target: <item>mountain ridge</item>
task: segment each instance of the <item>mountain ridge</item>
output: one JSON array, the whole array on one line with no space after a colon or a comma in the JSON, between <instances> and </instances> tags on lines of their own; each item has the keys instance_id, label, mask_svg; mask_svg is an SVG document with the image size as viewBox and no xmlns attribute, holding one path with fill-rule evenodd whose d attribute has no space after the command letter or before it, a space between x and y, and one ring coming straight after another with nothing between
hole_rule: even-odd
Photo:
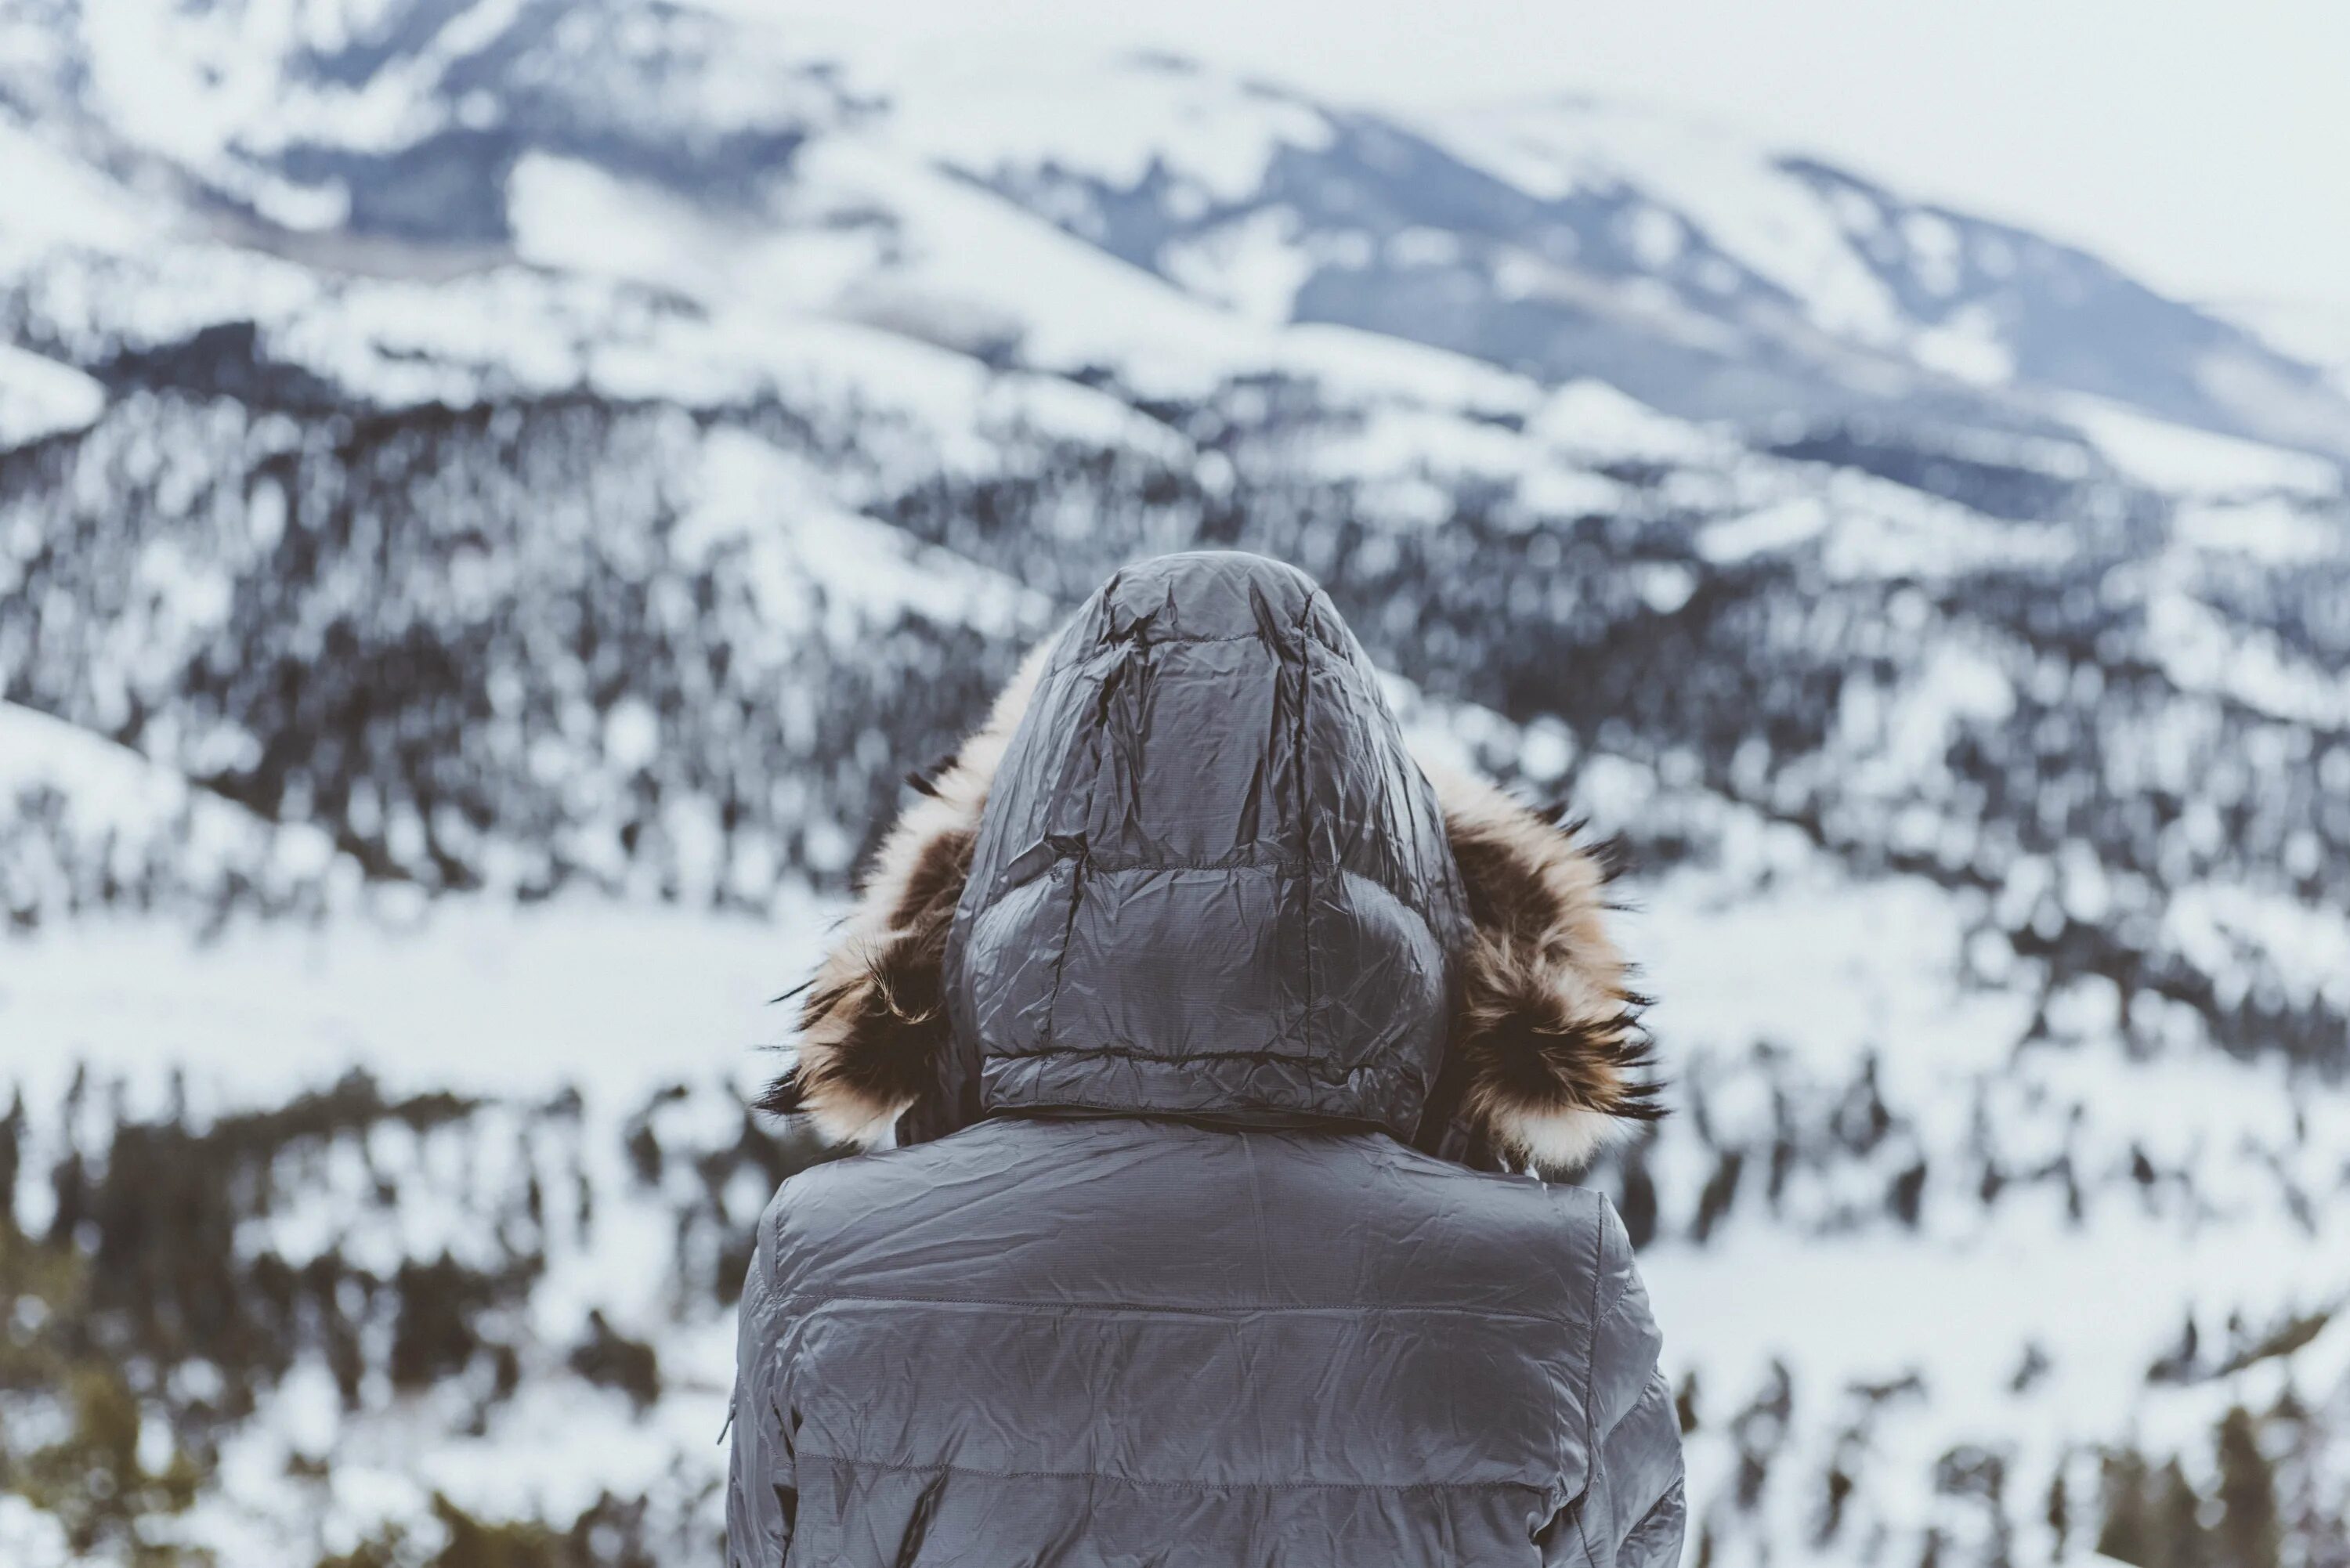
<instances>
[{"instance_id":1,"label":"mountain ridge","mask_svg":"<svg viewBox=\"0 0 2350 1568\"><path fill-rule=\"evenodd\" d=\"M1553 381L1595 374L1675 413L1740 421L1877 417L2049 431L2066 422L2044 393L2094 393L2188 424L2329 454L2350 455L2350 401L2318 372L2220 318L2147 289L2084 251L1893 191L1817 158L1770 151L1714 130L1585 99L1418 114L1349 108L1165 54L972 61L832 38L800 46L789 29L680 6L553 5L546 0L402 0L353 18L338 6L296 5L257 33L252 7L221 5L153 15L144 0L14 0L0 26L19 39L0 98L95 143L100 160L142 161L192 187L184 206L274 234L271 248L331 255L322 244L483 263L528 253L515 219L514 172L534 158L585 164L613 182L656 186L768 234L796 272L763 279L779 301L817 315L882 308L842 300L825 279L860 236L864 289L899 271L928 309L990 312L1033 337L1037 369L1068 374L1106 351L1110 368L1167 353L1168 342L1060 341L1036 297L963 263L950 286L926 282L919 254L952 201L922 176L947 173L1191 296L1261 322L1329 320L1459 350ZM1148 336L1180 341L1180 312Z\"/></svg>"}]
</instances>

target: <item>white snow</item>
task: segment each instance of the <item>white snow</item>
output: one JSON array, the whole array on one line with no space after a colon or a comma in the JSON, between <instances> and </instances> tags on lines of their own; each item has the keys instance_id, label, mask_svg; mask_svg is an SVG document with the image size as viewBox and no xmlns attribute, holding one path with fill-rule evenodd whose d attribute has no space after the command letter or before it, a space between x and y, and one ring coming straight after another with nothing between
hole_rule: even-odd
<instances>
[{"instance_id":1,"label":"white snow","mask_svg":"<svg viewBox=\"0 0 2350 1568\"><path fill-rule=\"evenodd\" d=\"M32 1158L54 1157L46 1119L78 1066L122 1087L128 1115L161 1114L176 1068L197 1121L335 1083L355 1065L370 1069L390 1096L441 1091L500 1096L452 1137L380 1125L359 1158L315 1162L271 1211L239 1231L239 1247L272 1247L296 1263L331 1244L356 1264L387 1272L443 1252L487 1264L504 1241L490 1218L534 1173L546 1189L546 1275L505 1334L520 1350L524 1384L481 1435L467 1436L467 1393L448 1386L402 1397L371 1377L349 1411L320 1363L306 1358L224 1444L215 1488L181 1527L226 1557L270 1563L304 1550L313 1528L349 1547L392 1521L430 1537L432 1490L490 1519L542 1516L566 1522L607 1490L626 1498L669 1487L690 1504L723 1481L725 1449L717 1445L733 1368L732 1314L681 1277L671 1200L691 1195L691 1170L673 1169L668 1189L646 1189L623 1161L622 1118L660 1085L688 1085L692 1096L660 1112L665 1143L730 1144L741 1101L776 1064L759 1046L782 1037L782 1013L766 1003L808 968L826 909L798 899L774 923L587 901L525 910L452 900L405 924L354 919L328 929L234 926L207 943L152 922L94 920L0 944L0 1095L21 1086L36 1116ZM588 1387L562 1366L591 1307L658 1345L664 1397L640 1419L617 1394ZM65 1564L50 1532L0 1498L0 1548L12 1564ZM576 1132L535 1108L563 1085L579 1089L585 1106ZM288 1456L334 1460L317 1490L287 1477ZM575 1172L596 1195L592 1233L574 1222ZM763 1192L725 1199L738 1225L765 1202Z\"/></svg>"},{"instance_id":2,"label":"white snow","mask_svg":"<svg viewBox=\"0 0 2350 1568\"><path fill-rule=\"evenodd\" d=\"M2350 1012L2350 919L2340 910L2314 906L2278 893L2237 887L2202 885L2180 891L2166 911L2166 935L2191 959L2219 975L2239 971L2242 953L2255 953L2282 977L2296 1002L2322 1002L2336 1012Z\"/></svg>"},{"instance_id":3,"label":"white snow","mask_svg":"<svg viewBox=\"0 0 2350 1568\"><path fill-rule=\"evenodd\" d=\"M2105 400L2070 394L2056 400L2063 415L2080 429L2114 466L2128 477L2160 490L2201 494L2276 490L2322 496L2339 495L2343 490L2342 469L2324 459L2179 425Z\"/></svg>"},{"instance_id":4,"label":"white snow","mask_svg":"<svg viewBox=\"0 0 2350 1568\"><path fill-rule=\"evenodd\" d=\"M1159 260L1169 276L1191 292L1235 311L1245 319L1271 326L1288 322L1297 291L1316 268L1315 257L1298 241L1296 215L1287 208L1268 206L1170 248Z\"/></svg>"},{"instance_id":5,"label":"white snow","mask_svg":"<svg viewBox=\"0 0 2350 1568\"><path fill-rule=\"evenodd\" d=\"M1942 577L1996 566L2047 566L2073 555L2076 542L2064 528L1996 519L1955 503L1846 467L1811 474L1834 518L1823 546L1823 564L1832 577Z\"/></svg>"},{"instance_id":6,"label":"white snow","mask_svg":"<svg viewBox=\"0 0 2350 1568\"><path fill-rule=\"evenodd\" d=\"M105 390L95 379L71 367L0 343L0 452L58 432L85 427L98 417L105 403Z\"/></svg>"},{"instance_id":7,"label":"white snow","mask_svg":"<svg viewBox=\"0 0 2350 1568\"><path fill-rule=\"evenodd\" d=\"M2014 379L2015 355L2001 331L1999 323L1987 306L1976 305L1959 309L1939 322L1915 333L1909 342L1909 352L1924 366L1977 385L1999 386Z\"/></svg>"},{"instance_id":8,"label":"white snow","mask_svg":"<svg viewBox=\"0 0 2350 1568\"><path fill-rule=\"evenodd\" d=\"M278 887L329 877L348 892L359 883L358 868L341 860L326 833L306 825L281 826L266 822L236 805L192 787L182 775L76 726L16 704L0 701L0 828L12 826L18 804L40 794L54 802L62 845L36 838L19 840L8 862L0 866L0 891L30 901L48 879L103 863L124 885L137 885L149 866L162 857L184 878L203 881L232 871ZM52 866L47 852L63 846L68 863Z\"/></svg>"},{"instance_id":9,"label":"white snow","mask_svg":"<svg viewBox=\"0 0 2350 1568\"><path fill-rule=\"evenodd\" d=\"M448 900L408 921L355 919L325 929L239 925L207 941L160 923L97 919L0 946L0 1058L35 1102L54 1102L78 1062L130 1077L134 1108L156 1109L169 1067L181 1064L211 1103L250 1103L328 1082L357 1064L396 1090L542 1094L569 1081L610 1102L674 1078L719 1078L748 1087L775 1066L757 1048L782 1039L785 1021L765 1001L804 977L827 910L804 899L787 900L775 923L587 900L525 909Z\"/></svg>"},{"instance_id":10,"label":"white snow","mask_svg":"<svg viewBox=\"0 0 2350 1568\"><path fill-rule=\"evenodd\" d=\"M855 139L835 138L805 151L796 173L808 185L900 214L894 260L858 289L981 309L1022 324L1023 356L1040 368L1066 370L1100 363L1115 364L1141 390L1160 395L1194 394L1242 367L1263 363L1262 337L1231 316L1182 293L1159 278L1072 239L1055 227L963 182Z\"/></svg>"},{"instance_id":11,"label":"white snow","mask_svg":"<svg viewBox=\"0 0 2350 1568\"><path fill-rule=\"evenodd\" d=\"M1329 144L1332 130L1321 110L1287 96L1168 57L1064 56L1024 36L995 48L962 38L951 48L914 51L889 71L892 140L920 157L985 178L1050 171L1128 192L1154 174L1191 187L1202 202L1236 202L1256 192L1276 151L1286 145L1315 150Z\"/></svg>"},{"instance_id":12,"label":"white snow","mask_svg":"<svg viewBox=\"0 0 2350 1568\"><path fill-rule=\"evenodd\" d=\"M2248 500L2182 503L2172 514L2177 539L2191 547L2211 553L2239 555L2263 565L2279 566L2340 559L2350 551L2350 510L2322 508L2277 495Z\"/></svg>"},{"instance_id":13,"label":"white snow","mask_svg":"<svg viewBox=\"0 0 2350 1568\"><path fill-rule=\"evenodd\" d=\"M1597 460L1669 464L1722 461L1736 449L1731 438L1660 412L1607 384L1585 378L1567 382L1550 396L1527 425L1528 433L1549 441L1563 450Z\"/></svg>"},{"instance_id":14,"label":"white snow","mask_svg":"<svg viewBox=\"0 0 2350 1568\"><path fill-rule=\"evenodd\" d=\"M844 510L831 498L827 482L806 462L744 431L723 429L711 432L703 444L696 506L679 524L671 540L687 562L701 563L731 547L746 550L763 635L783 639L819 624L836 645L850 646L860 633L889 627L908 612L1008 638L1041 630L1050 607L1044 597L942 549L917 544L900 530Z\"/></svg>"},{"instance_id":15,"label":"white snow","mask_svg":"<svg viewBox=\"0 0 2350 1568\"><path fill-rule=\"evenodd\" d=\"M1783 551L1813 539L1828 527L1832 516L1825 504L1816 497L1798 496L1742 516L1707 524L1699 540L1699 550L1706 559L1721 565L1733 564L1757 555Z\"/></svg>"},{"instance_id":16,"label":"white snow","mask_svg":"<svg viewBox=\"0 0 2350 1568\"><path fill-rule=\"evenodd\" d=\"M1545 394L1534 381L1477 359L1387 336L1328 324L1301 324L1280 334L1276 351L1278 367L1321 382L1325 392L1339 404L1384 400L1413 403L1477 414L1524 414L1540 405Z\"/></svg>"},{"instance_id":17,"label":"white snow","mask_svg":"<svg viewBox=\"0 0 2350 1568\"><path fill-rule=\"evenodd\" d=\"M716 232L719 225L656 186L623 180L585 161L533 153L519 159L508 177L508 213L516 254L534 265L635 278L699 294L718 285L745 244L757 236Z\"/></svg>"},{"instance_id":18,"label":"white snow","mask_svg":"<svg viewBox=\"0 0 2350 1568\"><path fill-rule=\"evenodd\" d=\"M2268 298L2220 301L2210 306L2219 314L2250 328L2279 352L2324 369L2338 389L2350 395L2350 299Z\"/></svg>"},{"instance_id":19,"label":"white snow","mask_svg":"<svg viewBox=\"0 0 2350 1568\"><path fill-rule=\"evenodd\" d=\"M1544 200L1559 200L1577 191L1638 190L1668 205L1647 209L1635 236L1659 265L1679 249L1676 217L1750 271L1787 291L1821 329L1863 341L1891 344L1902 319L1895 299L1851 242L1835 212L1804 182L1782 170L1769 151L1716 129L1639 109L1576 99L1560 99L1429 117L1423 127L1453 153Z\"/></svg>"},{"instance_id":20,"label":"white snow","mask_svg":"<svg viewBox=\"0 0 2350 1568\"><path fill-rule=\"evenodd\" d=\"M2147 623L2154 654L2172 681L2184 691L2226 695L2265 713L2319 727L2350 726L2350 671L2322 668L2294 656L2266 633L2239 629L2187 589L2167 587L2154 591L2147 603Z\"/></svg>"},{"instance_id":21,"label":"white snow","mask_svg":"<svg viewBox=\"0 0 2350 1568\"><path fill-rule=\"evenodd\" d=\"M1922 881L1898 878L1857 883L1820 866L1779 877L1767 896L1731 892L1708 876L1671 878L1644 891L1648 908L1627 925L1628 945L1639 957L1659 1001L1651 1024L1680 1054L1769 1039L1837 1071L1872 1045L1892 1053L1903 1071L1948 1075L1983 1070L1998 1063L2021 1033L2024 998L1964 991L1958 979L1964 913L1944 892Z\"/></svg>"},{"instance_id":22,"label":"white snow","mask_svg":"<svg viewBox=\"0 0 2350 1568\"><path fill-rule=\"evenodd\" d=\"M100 249L130 249L151 240L166 226L158 220L156 208L85 162L60 151L33 132L0 116L0 169L6 171L5 201L0 202L0 265L25 265L50 246L86 246Z\"/></svg>"}]
</instances>

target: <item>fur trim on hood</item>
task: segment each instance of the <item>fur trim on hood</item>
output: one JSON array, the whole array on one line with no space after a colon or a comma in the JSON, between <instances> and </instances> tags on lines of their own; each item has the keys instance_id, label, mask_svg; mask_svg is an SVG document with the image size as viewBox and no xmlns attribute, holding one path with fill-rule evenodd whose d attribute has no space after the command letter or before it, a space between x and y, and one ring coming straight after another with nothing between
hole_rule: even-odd
<instances>
[{"instance_id":1,"label":"fur trim on hood","mask_svg":"<svg viewBox=\"0 0 2350 1568\"><path fill-rule=\"evenodd\" d=\"M1627 965L1607 929L1608 868L1579 838L1579 826L1524 806L1482 778L1423 759L1459 867L1472 928L1461 952L1445 1075L1461 1085L1459 1112L1471 1130L1519 1167L1557 1173L1579 1167L1607 1143L1663 1114L1647 1036L1638 1019L1647 1001L1627 986ZM1029 702L1053 643L1049 639L1030 652L982 726L935 774L911 780L920 794L881 842L840 937L804 992L795 1064L759 1102L770 1113L806 1112L829 1138L871 1146L939 1079L950 1043L943 979L947 947L995 769Z\"/></svg>"},{"instance_id":2,"label":"fur trim on hood","mask_svg":"<svg viewBox=\"0 0 2350 1568\"><path fill-rule=\"evenodd\" d=\"M1463 1083L1463 1109L1470 1122L1520 1164L1544 1171L1571 1170L1635 1127L1663 1115L1648 1038L1638 1019L1648 1000L1628 987L1628 966L1607 928L1607 886L1614 871L1581 840L1582 825L1528 808L1483 778L1420 757L1420 763L1437 795L1467 898L1471 931L1461 958L1460 991L1447 1047Z\"/></svg>"},{"instance_id":3,"label":"fur trim on hood","mask_svg":"<svg viewBox=\"0 0 2350 1568\"><path fill-rule=\"evenodd\" d=\"M920 797L901 814L878 848L840 936L803 991L795 1066L769 1087L759 1107L776 1114L806 1112L830 1140L872 1147L936 1077L950 1039L943 989L946 950L955 908L967 881L988 791L1004 750L1025 711L1052 647L1049 638L1032 649L995 700L986 722L935 772L909 778Z\"/></svg>"}]
</instances>

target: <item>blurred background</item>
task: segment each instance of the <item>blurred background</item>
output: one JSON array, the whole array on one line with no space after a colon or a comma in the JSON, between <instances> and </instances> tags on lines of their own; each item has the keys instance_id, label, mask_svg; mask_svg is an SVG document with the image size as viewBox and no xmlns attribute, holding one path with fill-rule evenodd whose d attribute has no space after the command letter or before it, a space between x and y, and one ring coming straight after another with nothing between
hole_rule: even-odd
<instances>
[{"instance_id":1,"label":"blurred background","mask_svg":"<svg viewBox=\"0 0 2350 1568\"><path fill-rule=\"evenodd\" d=\"M1125 24L1077 5L702 8L615 0L0 0L0 1562L383 1568L660 1568L716 1561L733 1294L772 1186L826 1151L743 1108L863 850L1030 642L1124 560L1191 545L1261 550L1318 576L1382 665L1410 728L1617 839L1677 1114L1596 1171L1640 1244L1689 1440L1692 1563L2326 1568L2350 1554L2350 26L2331 5L1696 3L1619 9L1217 0Z\"/></svg>"}]
</instances>

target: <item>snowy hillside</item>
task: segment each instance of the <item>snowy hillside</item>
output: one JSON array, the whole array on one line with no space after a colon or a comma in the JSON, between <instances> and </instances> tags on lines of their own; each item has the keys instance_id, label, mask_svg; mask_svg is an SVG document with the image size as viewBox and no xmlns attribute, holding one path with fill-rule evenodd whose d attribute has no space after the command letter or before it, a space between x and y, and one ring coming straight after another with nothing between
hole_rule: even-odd
<instances>
[{"instance_id":1,"label":"snowy hillside","mask_svg":"<svg viewBox=\"0 0 2350 1568\"><path fill-rule=\"evenodd\" d=\"M2310 299L2268 299L2230 301L2219 312L2246 326L2282 352L2330 370L2337 386L2350 388L2350 305Z\"/></svg>"},{"instance_id":2,"label":"snowy hillside","mask_svg":"<svg viewBox=\"0 0 2350 1568\"><path fill-rule=\"evenodd\" d=\"M1690 1443L1693 1563L2350 1563L2350 391L2266 335L2152 292L2092 256L1713 130L1586 100L1403 116L1165 58L1003 57L783 30L685 8L523 0L0 0L0 1096L23 1095L1 1137L0 1563L216 1559L296 1566L707 1562L717 1524L728 1314L748 1220L815 1144L742 1108L854 866L914 770L951 745L1024 648L1123 560L1186 546L1260 549L1316 574L1385 669L1414 729L1618 838L1676 1115L1598 1171L1642 1247Z\"/></svg>"},{"instance_id":3,"label":"snowy hillside","mask_svg":"<svg viewBox=\"0 0 2350 1568\"><path fill-rule=\"evenodd\" d=\"M1321 102L1178 59L930 49L877 36L809 37L679 7L417 0L359 6L15 0L0 16L0 132L28 195L17 336L94 350L183 337L203 319L253 319L274 351L336 379L366 379L369 354L473 360L478 370L574 385L588 369L533 337L660 334L718 317L846 317L1054 372L1085 371L1164 392L1286 359L1269 325L1333 322L1468 353L1547 380L1596 372L1669 411L1740 420L1956 419L2034 431L2065 422L2052 393L2114 398L2169 419L2340 455L2350 451L2350 400L2322 377L2236 326L2154 294L2092 257L2011 227L1914 202L1843 171L1649 114L1571 99L1419 119ZM433 326L408 319L417 280L451 281L464 304ZM104 291L68 286L63 248L108 277ZM738 337L730 358L769 358Z\"/></svg>"}]
</instances>

